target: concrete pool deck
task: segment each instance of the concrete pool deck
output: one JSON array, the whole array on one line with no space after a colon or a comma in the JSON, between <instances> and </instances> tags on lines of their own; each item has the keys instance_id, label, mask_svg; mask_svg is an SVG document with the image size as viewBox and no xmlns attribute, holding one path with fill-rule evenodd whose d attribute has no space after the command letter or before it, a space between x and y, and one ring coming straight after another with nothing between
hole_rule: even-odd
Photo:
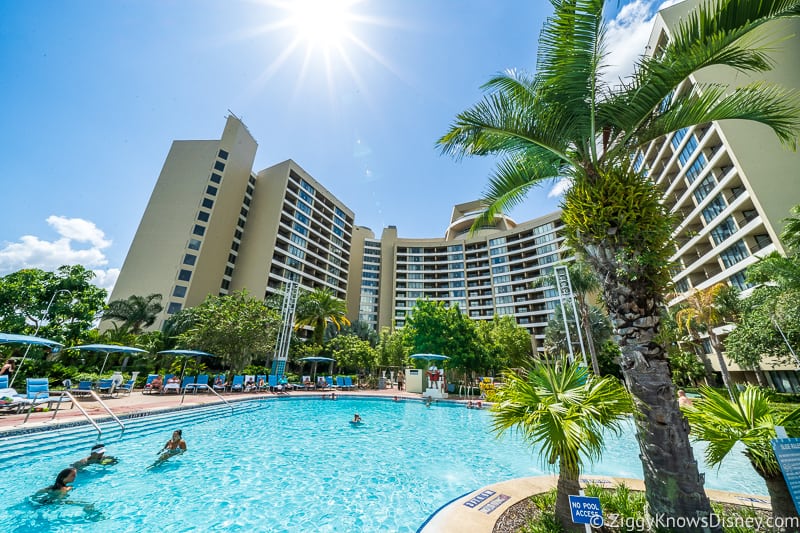
<instances>
[{"instance_id":1,"label":"concrete pool deck","mask_svg":"<svg viewBox=\"0 0 800 533\"><path fill-rule=\"evenodd\" d=\"M535 494L548 491L556 486L556 476L539 476L514 479L478 488L452 501L433 513L420 529L419 533L491 533L503 513L515 504ZM181 395L169 394L143 394L139 388L128 395L103 400L117 416L144 412L150 413L222 403L216 395L209 393L186 394L181 405ZM0 415L0 437L11 432L27 429L43 430L47 428L55 429L58 425L84 422L87 418L76 408L59 409L55 420L51 420L53 412L32 412L27 423L23 424L26 413ZM770 509L769 496L756 496L706 489L707 494L713 501ZM397 397L410 400L421 400L422 394L399 391L395 389L371 390L357 390L350 391L334 391L342 397ZM610 486L623 481L631 490L644 490L643 480L598 476L582 476L582 484L591 482ZM81 399L80 404L92 418L107 419L109 414L94 399ZM272 393L228 393L221 395L229 401L277 397ZM298 391L289 392L289 397L319 397L325 394L330 395L331 391ZM452 394L449 399L440 401L466 404L467 400Z\"/></svg>"}]
</instances>

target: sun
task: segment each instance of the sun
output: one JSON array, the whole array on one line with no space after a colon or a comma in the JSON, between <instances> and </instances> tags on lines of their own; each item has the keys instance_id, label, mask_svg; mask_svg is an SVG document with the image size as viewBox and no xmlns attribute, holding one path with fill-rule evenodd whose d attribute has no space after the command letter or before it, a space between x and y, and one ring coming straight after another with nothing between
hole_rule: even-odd
<instances>
[{"instance_id":1,"label":"sun","mask_svg":"<svg viewBox=\"0 0 800 533\"><path fill-rule=\"evenodd\" d=\"M296 0L286 5L288 18L287 23L296 29L298 38L313 47L319 47L325 50L341 46L344 41L352 38L350 25L354 17L351 8L357 2L353 0Z\"/></svg>"}]
</instances>

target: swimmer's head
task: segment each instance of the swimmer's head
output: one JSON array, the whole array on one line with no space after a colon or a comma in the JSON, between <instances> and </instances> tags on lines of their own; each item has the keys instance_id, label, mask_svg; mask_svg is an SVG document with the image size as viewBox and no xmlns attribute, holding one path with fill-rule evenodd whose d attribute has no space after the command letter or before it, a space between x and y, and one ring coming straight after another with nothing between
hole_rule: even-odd
<instances>
[{"instance_id":1,"label":"swimmer's head","mask_svg":"<svg viewBox=\"0 0 800 533\"><path fill-rule=\"evenodd\" d=\"M103 444L99 443L94 445L91 449L91 454L96 455L100 455L104 454L106 450Z\"/></svg>"}]
</instances>

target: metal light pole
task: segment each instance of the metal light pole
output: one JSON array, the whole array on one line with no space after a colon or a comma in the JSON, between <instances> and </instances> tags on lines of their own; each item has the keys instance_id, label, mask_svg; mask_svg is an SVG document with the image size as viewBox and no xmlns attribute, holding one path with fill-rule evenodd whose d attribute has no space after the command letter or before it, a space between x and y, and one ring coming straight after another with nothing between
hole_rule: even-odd
<instances>
[{"instance_id":1,"label":"metal light pole","mask_svg":"<svg viewBox=\"0 0 800 533\"><path fill-rule=\"evenodd\" d=\"M69 293L71 297L72 295L71 291L66 289L59 289L54 293L49 302L44 313L43 317L38 322L33 336L36 336L41 326L42 321L46 319L49 313L50 308L54 302L55 298L59 293L64 292ZM22 367L26 359L32 344L28 344L24 354L22 360L18 366L17 369L12 377L9 387L13 387L13 384L15 379Z\"/></svg>"}]
</instances>

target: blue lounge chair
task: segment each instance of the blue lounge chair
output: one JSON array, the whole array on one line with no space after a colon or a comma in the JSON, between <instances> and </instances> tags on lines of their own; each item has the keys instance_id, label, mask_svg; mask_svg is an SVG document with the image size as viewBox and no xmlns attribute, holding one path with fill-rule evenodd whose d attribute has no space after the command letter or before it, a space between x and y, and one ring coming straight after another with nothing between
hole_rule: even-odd
<instances>
[{"instance_id":1,"label":"blue lounge chair","mask_svg":"<svg viewBox=\"0 0 800 533\"><path fill-rule=\"evenodd\" d=\"M119 393L131 395L129 394L132 392L135 381L134 379L129 379L123 384L116 388L116 389Z\"/></svg>"},{"instance_id":2,"label":"blue lounge chair","mask_svg":"<svg viewBox=\"0 0 800 533\"><path fill-rule=\"evenodd\" d=\"M326 376L325 380L327 384L327 387L333 390L337 389L338 388L333 382L333 377L331 376Z\"/></svg>"},{"instance_id":3,"label":"blue lounge chair","mask_svg":"<svg viewBox=\"0 0 800 533\"><path fill-rule=\"evenodd\" d=\"M144 393L150 394L153 392L152 383L155 379L155 378L159 377L159 374L149 374L147 377L143 390L142 389L142 394L146 394ZM163 387L163 382L162 385Z\"/></svg>"},{"instance_id":4,"label":"blue lounge chair","mask_svg":"<svg viewBox=\"0 0 800 533\"><path fill-rule=\"evenodd\" d=\"M255 381L258 391L263 391L268 390L272 388L272 382L271 378L268 382L268 375L257 375Z\"/></svg>"},{"instance_id":5,"label":"blue lounge chair","mask_svg":"<svg viewBox=\"0 0 800 533\"><path fill-rule=\"evenodd\" d=\"M352 377L348 376L345 376L344 381L344 385L346 389L353 390L354 386L352 381Z\"/></svg>"},{"instance_id":6,"label":"blue lounge chair","mask_svg":"<svg viewBox=\"0 0 800 533\"><path fill-rule=\"evenodd\" d=\"M101 379L98 383L97 390L100 395L104 395L109 398L113 398L116 393L115 383L113 379Z\"/></svg>"},{"instance_id":7,"label":"blue lounge chair","mask_svg":"<svg viewBox=\"0 0 800 533\"><path fill-rule=\"evenodd\" d=\"M195 382L195 376L185 376L182 381L180 386L180 390L182 391L186 391L187 387L192 386L192 389Z\"/></svg>"},{"instance_id":8,"label":"blue lounge chair","mask_svg":"<svg viewBox=\"0 0 800 533\"><path fill-rule=\"evenodd\" d=\"M221 374L216 377L213 385L213 389L216 391L220 391L224 392L226 387L226 376L223 374ZM221 384L217 384L217 378L221 379Z\"/></svg>"},{"instance_id":9,"label":"blue lounge chair","mask_svg":"<svg viewBox=\"0 0 800 533\"><path fill-rule=\"evenodd\" d=\"M9 379L7 375L2 375L4 376L0 376L0 389L4 389L8 388L9 384Z\"/></svg>"},{"instance_id":10,"label":"blue lounge chair","mask_svg":"<svg viewBox=\"0 0 800 533\"><path fill-rule=\"evenodd\" d=\"M337 376L336 379L336 386L341 390L343 390L345 388L344 379L342 376Z\"/></svg>"},{"instance_id":11,"label":"blue lounge chair","mask_svg":"<svg viewBox=\"0 0 800 533\"><path fill-rule=\"evenodd\" d=\"M59 403L63 401L72 401L66 396L51 396L49 389L49 380L46 378L27 378L27 386L26 397L29 402L37 405L46 403L49 408L55 403Z\"/></svg>"},{"instance_id":12,"label":"blue lounge chair","mask_svg":"<svg viewBox=\"0 0 800 533\"><path fill-rule=\"evenodd\" d=\"M235 391L242 392L244 389L244 377L245 376L241 375L234 376L230 387L230 391Z\"/></svg>"},{"instance_id":13,"label":"blue lounge chair","mask_svg":"<svg viewBox=\"0 0 800 533\"><path fill-rule=\"evenodd\" d=\"M201 375L197 377L196 382L187 384L185 387L187 392L191 392L196 393L198 390L203 391L208 390L208 385L209 375Z\"/></svg>"},{"instance_id":14,"label":"blue lounge chair","mask_svg":"<svg viewBox=\"0 0 800 533\"><path fill-rule=\"evenodd\" d=\"M79 383L77 388L70 391L74 397L91 396L92 386L93 384L91 380L81 380Z\"/></svg>"}]
</instances>

